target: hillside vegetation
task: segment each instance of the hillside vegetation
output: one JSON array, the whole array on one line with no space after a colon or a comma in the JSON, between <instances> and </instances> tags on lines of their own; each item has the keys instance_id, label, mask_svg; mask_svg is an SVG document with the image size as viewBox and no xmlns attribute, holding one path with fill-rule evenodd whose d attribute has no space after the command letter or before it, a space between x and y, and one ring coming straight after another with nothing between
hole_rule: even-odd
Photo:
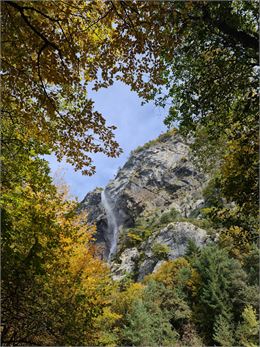
<instances>
[{"instance_id":1,"label":"hillside vegetation","mask_svg":"<svg viewBox=\"0 0 260 347\"><path fill-rule=\"evenodd\" d=\"M259 321L258 295L259 291L258 206L258 115L259 51L258 32L259 10L257 1L128 1L78 0L28 1L2 0L1 5L1 54L1 219L2 299L1 340L2 346L226 346L258 347ZM177 122L180 134L194 138L192 146L197 165L212 178L203 192L208 203L202 212L203 218L219 237L215 241L200 249L191 243L183 256L176 259L167 259L167 249L157 244L153 245L154 254L164 261L158 269L138 282L130 276L118 281L113 281L109 266L97 256L98 250L93 241L95 228L86 222L86 217L78 214L78 203L67 199L67 189L54 185L47 162L43 158L44 154L55 153L59 160L64 159L85 174L92 175L96 171L91 154L99 152L114 158L122 152L114 137L115 126L107 126L105 115L95 111L93 102L87 94L87 86L91 83L95 90L108 87L117 80L124 82L145 101L152 101L159 106L172 105L164 121L170 127ZM148 237L146 225L136 225L127 233L131 242L139 242L139 238ZM176 222L177 216L173 213L161 216L160 223ZM161 141L172 132L154 141Z\"/></svg>"}]
</instances>

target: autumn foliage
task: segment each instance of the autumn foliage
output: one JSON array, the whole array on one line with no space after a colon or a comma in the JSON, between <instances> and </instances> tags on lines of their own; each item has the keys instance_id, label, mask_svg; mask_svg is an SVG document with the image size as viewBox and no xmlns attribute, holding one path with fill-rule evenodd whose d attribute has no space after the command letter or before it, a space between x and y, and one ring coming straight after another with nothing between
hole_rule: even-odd
<instances>
[{"instance_id":1,"label":"autumn foliage","mask_svg":"<svg viewBox=\"0 0 260 347\"><path fill-rule=\"evenodd\" d=\"M3 0L1 7L1 160L2 304L1 336L3 345L85 346L89 345L112 346L122 345L129 346L202 346L209 345L254 347L258 345L259 319L257 294L259 269L258 230L258 103L257 92L259 75L258 56L258 3L253 1L85 1L81 0L19 1ZM55 153L59 160L64 158L78 170L91 176L95 171L92 154L101 153L113 157L118 156L121 150L114 137L115 126L107 124L105 117L97 111L87 92L90 87L97 90L111 85L118 80L128 84L145 102L152 100L159 106L171 105L164 122L170 127L177 124L178 131L193 138L194 161L210 175L211 179L204 193L207 205L201 212L215 234L219 236L217 241L201 250L191 245L183 258L164 261L158 271L146 277L142 283L135 283L131 276L119 282L113 282L108 265L98 259L94 241L95 227L87 225L86 218L78 213L78 203L67 198L64 190L54 185L47 162L42 158L44 154ZM140 231L128 235L134 245L140 238ZM163 255L166 251L157 248L157 254Z\"/></svg>"}]
</instances>

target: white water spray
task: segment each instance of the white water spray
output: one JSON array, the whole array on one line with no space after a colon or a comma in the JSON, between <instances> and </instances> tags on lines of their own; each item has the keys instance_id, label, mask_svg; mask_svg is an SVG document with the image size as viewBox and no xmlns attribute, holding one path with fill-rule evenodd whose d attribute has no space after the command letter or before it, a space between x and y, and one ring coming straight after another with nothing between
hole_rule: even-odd
<instances>
[{"instance_id":1,"label":"white water spray","mask_svg":"<svg viewBox=\"0 0 260 347\"><path fill-rule=\"evenodd\" d=\"M110 204L105 192L105 190L103 190L101 194L101 202L105 210L107 219L108 227L108 234L112 234L111 241L110 249L109 251L108 260L110 260L111 256L115 253L117 244L118 231L118 227L116 217Z\"/></svg>"}]
</instances>

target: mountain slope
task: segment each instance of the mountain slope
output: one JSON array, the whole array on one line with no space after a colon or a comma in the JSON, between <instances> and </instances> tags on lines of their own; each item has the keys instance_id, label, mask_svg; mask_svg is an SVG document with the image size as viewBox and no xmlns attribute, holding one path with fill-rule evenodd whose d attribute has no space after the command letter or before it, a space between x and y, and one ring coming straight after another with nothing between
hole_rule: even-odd
<instances>
[{"instance_id":1,"label":"mountain slope","mask_svg":"<svg viewBox=\"0 0 260 347\"><path fill-rule=\"evenodd\" d=\"M162 135L157 139L146 144L132 153L126 163L118 172L115 178L109 182L102 194L102 189L98 188L87 194L81 204L81 209L87 209L89 222L97 225L96 239L100 246L102 255L111 262L111 267L117 279L130 273L140 280L148 273L152 272L156 265L165 259L175 258L183 254L190 239L198 245L204 243L207 238L207 232L198 226L203 223L199 220L199 210L204 204L202 191L207 181L206 177L194 167L188 142L174 131Z\"/></svg>"}]
</instances>

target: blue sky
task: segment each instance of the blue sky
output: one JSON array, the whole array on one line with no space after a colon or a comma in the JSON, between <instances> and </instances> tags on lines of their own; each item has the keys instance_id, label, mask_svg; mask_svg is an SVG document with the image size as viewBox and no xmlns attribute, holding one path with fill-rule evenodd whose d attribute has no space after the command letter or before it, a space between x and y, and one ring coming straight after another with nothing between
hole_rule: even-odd
<instances>
[{"instance_id":1,"label":"blue sky","mask_svg":"<svg viewBox=\"0 0 260 347\"><path fill-rule=\"evenodd\" d=\"M119 158L109 158L101 154L94 155L94 163L96 166L96 174L90 177L84 176L79 172L75 172L72 166L64 162L58 163L54 156L47 156L48 161L49 159L52 175L58 170L62 170L66 183L70 186L71 194L76 197L81 201L87 193L97 187L104 187L115 175L119 167L123 166L130 154L137 146L142 145L148 141L155 138L161 133L167 130L162 121L167 113L166 109L155 107L153 103L149 103L141 106L141 100L136 93L131 91L129 87L120 82L116 82L114 85L106 89L102 89L97 92L90 91L89 95L95 102L95 109L103 114L107 121L108 125L117 125L117 130L115 131L116 139L124 151Z\"/></svg>"}]
</instances>

